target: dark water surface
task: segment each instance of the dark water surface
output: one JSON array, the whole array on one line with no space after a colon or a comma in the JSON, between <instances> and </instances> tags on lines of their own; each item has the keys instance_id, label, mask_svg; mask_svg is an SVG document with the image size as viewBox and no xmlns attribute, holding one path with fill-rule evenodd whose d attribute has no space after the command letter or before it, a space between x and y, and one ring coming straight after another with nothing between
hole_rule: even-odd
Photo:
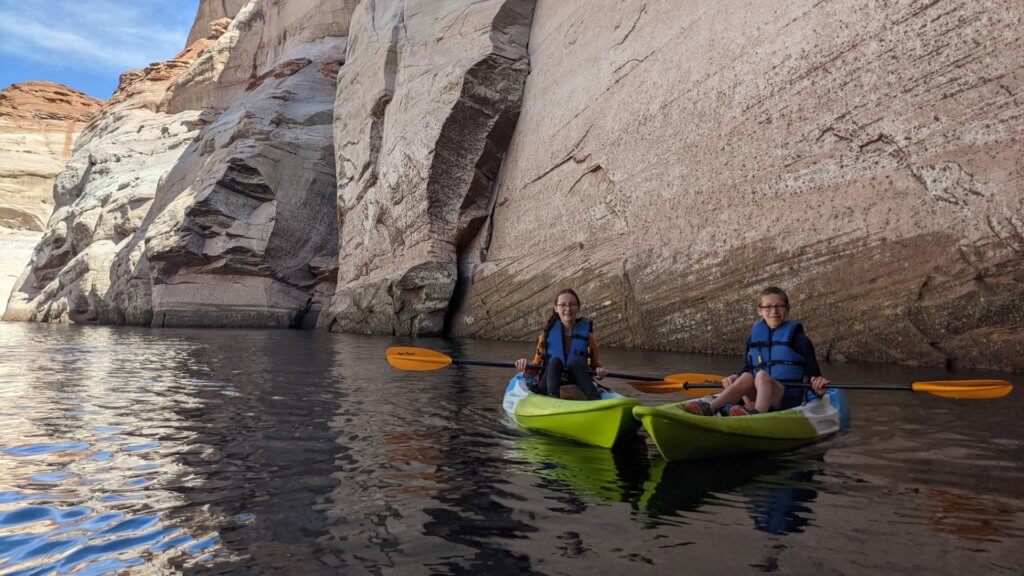
<instances>
[{"instance_id":1,"label":"dark water surface","mask_svg":"<svg viewBox=\"0 0 1024 576\"><path fill-rule=\"evenodd\" d=\"M899 392L852 392L852 430L821 446L781 457L667 465L643 435L610 452L519 432L505 423L499 401L509 374L499 369L454 367L427 373L395 372L383 359L386 346L413 341L289 331L186 330L59 326L0 323L0 574L204 573L261 574L716 574L777 572L785 574L1021 574L1024 555L1024 389L1003 400L959 401ZM686 371L720 373L735 370L737 358L607 350L609 369L652 375ZM942 371L832 364L823 368L835 381L889 383L942 378ZM460 357L504 361L529 353L531 344L421 339L415 343ZM957 378L983 376L1019 379L1020 375L959 371ZM638 395L647 404L659 404L679 397Z\"/></svg>"}]
</instances>

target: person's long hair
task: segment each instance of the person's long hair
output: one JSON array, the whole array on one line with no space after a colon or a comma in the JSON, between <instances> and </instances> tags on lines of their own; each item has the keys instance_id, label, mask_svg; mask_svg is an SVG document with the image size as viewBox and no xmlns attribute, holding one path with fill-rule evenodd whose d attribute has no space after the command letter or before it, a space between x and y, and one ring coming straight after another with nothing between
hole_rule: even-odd
<instances>
[{"instance_id":1,"label":"person's long hair","mask_svg":"<svg viewBox=\"0 0 1024 576\"><path fill-rule=\"evenodd\" d=\"M571 295L575 298L577 303L581 306L581 302L576 292L570 288L566 288L559 291L556 295L554 302L554 306L558 304L558 298L562 295ZM553 311L547 322L543 333L547 336L555 323L559 321L559 315Z\"/></svg>"}]
</instances>

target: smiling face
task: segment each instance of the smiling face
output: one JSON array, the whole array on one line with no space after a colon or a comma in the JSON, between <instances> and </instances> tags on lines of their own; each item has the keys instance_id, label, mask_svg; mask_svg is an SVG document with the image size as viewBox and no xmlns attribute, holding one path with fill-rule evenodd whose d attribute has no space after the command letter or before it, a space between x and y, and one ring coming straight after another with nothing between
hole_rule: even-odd
<instances>
[{"instance_id":1,"label":"smiling face","mask_svg":"<svg viewBox=\"0 0 1024 576\"><path fill-rule=\"evenodd\" d=\"M576 297L571 294L559 294L554 307L554 312L558 315L563 325L571 325L575 322L579 309L579 302Z\"/></svg>"},{"instance_id":2,"label":"smiling face","mask_svg":"<svg viewBox=\"0 0 1024 576\"><path fill-rule=\"evenodd\" d=\"M788 319L789 307L788 303L783 296L775 294L767 294L759 298L758 314L766 323L770 328L775 329L782 325Z\"/></svg>"}]
</instances>

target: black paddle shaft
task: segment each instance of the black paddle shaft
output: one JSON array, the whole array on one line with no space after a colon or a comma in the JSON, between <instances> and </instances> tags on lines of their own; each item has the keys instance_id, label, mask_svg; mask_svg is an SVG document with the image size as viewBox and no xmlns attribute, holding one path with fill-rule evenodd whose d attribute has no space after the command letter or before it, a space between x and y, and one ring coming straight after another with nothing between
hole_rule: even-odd
<instances>
[{"instance_id":1,"label":"black paddle shaft","mask_svg":"<svg viewBox=\"0 0 1024 576\"><path fill-rule=\"evenodd\" d=\"M459 365L481 366L492 367L515 368L515 363L467 360L453 359L451 363ZM648 381L662 381L664 378L615 373L608 372L607 376L609 377L629 380ZM530 364L526 367L533 369L544 369L544 365L538 365Z\"/></svg>"},{"instance_id":2,"label":"black paddle shaft","mask_svg":"<svg viewBox=\"0 0 1024 576\"><path fill-rule=\"evenodd\" d=\"M848 389L873 390L897 390L912 391L912 387L905 385L878 385L856 384L829 384L827 388ZM706 388L722 388L721 384L705 384L683 383L683 389ZM812 388L811 383L786 383L785 386L792 386L806 388Z\"/></svg>"}]
</instances>

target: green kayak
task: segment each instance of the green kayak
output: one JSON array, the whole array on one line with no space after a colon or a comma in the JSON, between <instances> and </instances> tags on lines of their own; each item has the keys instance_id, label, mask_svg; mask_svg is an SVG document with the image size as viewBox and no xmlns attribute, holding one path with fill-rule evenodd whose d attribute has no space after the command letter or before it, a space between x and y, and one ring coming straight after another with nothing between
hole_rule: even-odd
<instances>
[{"instance_id":1,"label":"green kayak","mask_svg":"<svg viewBox=\"0 0 1024 576\"><path fill-rule=\"evenodd\" d=\"M668 461L707 459L740 454L756 454L788 451L823 440L848 426L849 412L843 391L832 388L823 398L811 400L800 406L791 409L763 414L737 417L700 416L687 413L683 408L685 402L652 407L638 406L632 410L634 417L641 421L663 456Z\"/></svg>"},{"instance_id":2,"label":"green kayak","mask_svg":"<svg viewBox=\"0 0 1024 576\"><path fill-rule=\"evenodd\" d=\"M632 415L632 409L640 404L636 399L625 397L609 390L602 390L601 400L585 401L559 399L530 392L527 385L528 377L517 374L509 383L503 399L503 409L516 423L529 430L560 437L591 445L607 448L611 448L622 435L635 431L639 425Z\"/></svg>"}]
</instances>

